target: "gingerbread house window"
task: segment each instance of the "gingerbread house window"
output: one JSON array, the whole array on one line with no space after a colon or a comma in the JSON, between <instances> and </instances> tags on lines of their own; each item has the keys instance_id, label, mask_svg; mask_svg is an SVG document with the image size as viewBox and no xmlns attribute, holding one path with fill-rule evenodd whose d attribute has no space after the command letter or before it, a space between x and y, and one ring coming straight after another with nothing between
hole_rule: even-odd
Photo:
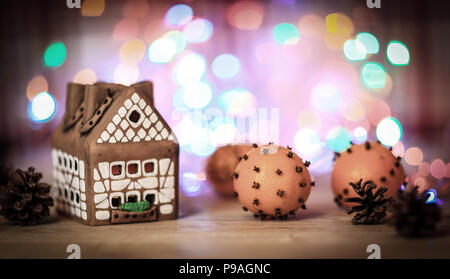
<instances>
[{"instance_id":1,"label":"gingerbread house window","mask_svg":"<svg viewBox=\"0 0 450 279\"><path fill-rule=\"evenodd\" d=\"M113 196L111 199L111 205L113 208L117 208L122 202L122 198L119 196Z\"/></svg>"},{"instance_id":2,"label":"gingerbread house window","mask_svg":"<svg viewBox=\"0 0 450 279\"><path fill-rule=\"evenodd\" d=\"M138 161L131 161L127 162L127 176L132 177L137 177L141 176L140 162Z\"/></svg>"},{"instance_id":3,"label":"gingerbread house window","mask_svg":"<svg viewBox=\"0 0 450 279\"><path fill-rule=\"evenodd\" d=\"M140 200L140 192L138 191L131 191L126 194L126 198L127 202L139 202Z\"/></svg>"},{"instance_id":4,"label":"gingerbread house window","mask_svg":"<svg viewBox=\"0 0 450 279\"><path fill-rule=\"evenodd\" d=\"M70 155L69 159L68 163L69 161L69 170L72 171L73 169L73 159Z\"/></svg>"},{"instance_id":5,"label":"gingerbread house window","mask_svg":"<svg viewBox=\"0 0 450 279\"><path fill-rule=\"evenodd\" d=\"M148 194L145 196L145 200L149 202L151 206L152 204L153 206L153 204L155 200L155 194Z\"/></svg>"},{"instance_id":6,"label":"gingerbread house window","mask_svg":"<svg viewBox=\"0 0 450 279\"><path fill-rule=\"evenodd\" d=\"M129 111L127 115L126 116L128 120L128 121L131 125L134 128L138 127L144 120L145 116L140 108L136 105L134 105Z\"/></svg>"},{"instance_id":7,"label":"gingerbread house window","mask_svg":"<svg viewBox=\"0 0 450 279\"><path fill-rule=\"evenodd\" d=\"M149 159L151 160L147 160L143 161L142 165L143 167L143 172L144 176L152 176L156 175L157 171L157 160L155 159Z\"/></svg>"},{"instance_id":8,"label":"gingerbread house window","mask_svg":"<svg viewBox=\"0 0 450 279\"><path fill-rule=\"evenodd\" d=\"M130 121L134 123L138 123L141 117L141 115L135 110L133 110L130 115L129 118Z\"/></svg>"},{"instance_id":9,"label":"gingerbread house window","mask_svg":"<svg viewBox=\"0 0 450 279\"><path fill-rule=\"evenodd\" d=\"M111 178L116 179L120 179L124 178L125 174L125 166L124 168L125 163L123 162L113 162L115 163L111 163L111 169L110 174L111 172Z\"/></svg>"}]
</instances>

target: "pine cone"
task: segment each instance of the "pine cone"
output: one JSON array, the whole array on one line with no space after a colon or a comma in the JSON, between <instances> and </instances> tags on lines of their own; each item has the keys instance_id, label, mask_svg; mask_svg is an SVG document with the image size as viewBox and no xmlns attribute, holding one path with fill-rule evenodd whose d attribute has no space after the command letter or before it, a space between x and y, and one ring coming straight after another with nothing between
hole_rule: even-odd
<instances>
[{"instance_id":1,"label":"pine cone","mask_svg":"<svg viewBox=\"0 0 450 279\"><path fill-rule=\"evenodd\" d=\"M426 203L430 195L426 193L418 193L418 186L413 187L408 187L403 191L398 192L396 201L392 205L391 209L393 214L392 218L394 225L399 233L402 235L410 237L430 236L435 233L436 224L441 220L441 208L435 203Z\"/></svg>"},{"instance_id":2,"label":"pine cone","mask_svg":"<svg viewBox=\"0 0 450 279\"><path fill-rule=\"evenodd\" d=\"M344 200L346 202L353 202L361 204L348 209L346 213L350 214L354 212L358 213L352 218L352 223L356 225L363 224L376 224L383 218L388 214L386 214L388 203L392 198L389 196L385 197L384 194L387 190L384 186L380 186L377 191L373 195L373 191L377 186L374 182L370 181L366 181L361 187L362 179L361 179L356 183L349 182L349 184L360 197L351 197Z\"/></svg>"},{"instance_id":3,"label":"pine cone","mask_svg":"<svg viewBox=\"0 0 450 279\"><path fill-rule=\"evenodd\" d=\"M39 182L42 177L42 173L36 172L34 168L30 167L27 172L19 169L13 172L12 172L6 185L0 185L0 214L12 223L22 225L35 225L43 218L49 215L49 207L55 204L49 194L51 186L45 183Z\"/></svg>"}]
</instances>

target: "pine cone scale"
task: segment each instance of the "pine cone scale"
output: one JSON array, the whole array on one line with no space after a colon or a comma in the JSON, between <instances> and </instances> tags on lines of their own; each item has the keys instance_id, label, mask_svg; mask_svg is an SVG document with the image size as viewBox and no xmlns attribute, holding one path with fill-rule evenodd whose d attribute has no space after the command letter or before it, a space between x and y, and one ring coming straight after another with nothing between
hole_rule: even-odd
<instances>
[{"instance_id":1,"label":"pine cone scale","mask_svg":"<svg viewBox=\"0 0 450 279\"><path fill-rule=\"evenodd\" d=\"M54 205L54 201L49 195L51 187L49 184L40 182L43 176L40 172L35 172L34 168L31 167L26 171L18 169L10 174L8 182L4 185L0 185L0 214L4 216L10 222L21 225L36 225L40 220L49 215L49 207Z\"/></svg>"}]
</instances>

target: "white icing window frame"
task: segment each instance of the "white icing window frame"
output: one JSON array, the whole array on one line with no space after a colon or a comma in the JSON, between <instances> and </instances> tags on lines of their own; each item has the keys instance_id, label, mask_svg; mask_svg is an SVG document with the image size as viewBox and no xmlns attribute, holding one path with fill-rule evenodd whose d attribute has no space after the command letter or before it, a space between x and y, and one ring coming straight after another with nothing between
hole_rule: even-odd
<instances>
[{"instance_id":1,"label":"white icing window frame","mask_svg":"<svg viewBox=\"0 0 450 279\"><path fill-rule=\"evenodd\" d=\"M110 204L109 202L111 208L113 209L117 209L119 208L112 205L112 198L118 196L121 198L121 204L124 204L125 202L125 200L123 192L112 192L111 194L110 192L109 200Z\"/></svg>"},{"instance_id":2,"label":"white icing window frame","mask_svg":"<svg viewBox=\"0 0 450 279\"><path fill-rule=\"evenodd\" d=\"M127 177L134 178L141 177L142 169L143 166L139 160L130 160L132 161L127 161L126 166L126 173ZM138 170L135 174L131 174L128 172L128 168L130 164L136 164L138 166Z\"/></svg>"},{"instance_id":3,"label":"white icing window frame","mask_svg":"<svg viewBox=\"0 0 450 279\"><path fill-rule=\"evenodd\" d=\"M145 118L145 113L140 109L138 105L134 104L128 111L125 117L126 119L133 128L136 128L140 126L144 120ZM139 113L140 117L138 121L139 122L134 122L129 119L129 118L133 111L137 111L135 112Z\"/></svg>"},{"instance_id":4,"label":"white icing window frame","mask_svg":"<svg viewBox=\"0 0 450 279\"><path fill-rule=\"evenodd\" d=\"M137 197L137 202L141 201L141 195L140 191L134 190L130 191L127 191L126 193L126 197L125 202L128 202L128 197L131 195L136 195Z\"/></svg>"},{"instance_id":5,"label":"white icing window frame","mask_svg":"<svg viewBox=\"0 0 450 279\"><path fill-rule=\"evenodd\" d=\"M143 192L142 197L144 201L147 194L154 194L155 198L153 205L158 205L159 201L159 192L157 190L153 189L149 190L147 190Z\"/></svg>"},{"instance_id":6,"label":"white icing window frame","mask_svg":"<svg viewBox=\"0 0 450 279\"><path fill-rule=\"evenodd\" d=\"M149 160L144 160L142 163L142 172L143 176L147 177L150 176L156 176L156 175L158 172L158 160L156 159L147 159ZM154 166L153 172L149 173L148 174L145 170L145 164L152 162Z\"/></svg>"},{"instance_id":7,"label":"white icing window frame","mask_svg":"<svg viewBox=\"0 0 450 279\"><path fill-rule=\"evenodd\" d=\"M115 161L110 163L110 178L113 179L121 179L125 178L125 175L127 171L125 168L126 166L125 161ZM121 165L122 167L122 171L120 175L114 175L112 171L113 166L117 166L115 165Z\"/></svg>"}]
</instances>

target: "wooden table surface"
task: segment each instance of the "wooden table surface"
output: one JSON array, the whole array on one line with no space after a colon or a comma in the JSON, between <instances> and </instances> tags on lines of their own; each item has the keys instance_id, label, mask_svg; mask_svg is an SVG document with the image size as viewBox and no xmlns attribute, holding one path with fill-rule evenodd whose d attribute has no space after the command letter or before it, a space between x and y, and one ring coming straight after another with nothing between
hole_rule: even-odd
<instances>
[{"instance_id":1,"label":"wooden table surface","mask_svg":"<svg viewBox=\"0 0 450 279\"><path fill-rule=\"evenodd\" d=\"M331 202L332 196L329 186L329 177L318 177L318 186L314 188L310 198L307 203L308 210L299 211L295 220L287 221L261 221L244 212L236 201L219 199L211 194L193 198L181 197L180 219L160 222L91 227L54 214L43 224L33 227L21 227L8 225L4 220L0 220L0 258L67 258L66 247L70 244L79 244L82 258L367 258L368 254L366 250L369 244L379 244L382 258L450 258L450 219L446 216L439 226L440 233L437 237L422 239L410 239L399 236L393 228L387 224L368 226L357 226L350 224L351 217L340 210Z\"/></svg>"}]
</instances>

